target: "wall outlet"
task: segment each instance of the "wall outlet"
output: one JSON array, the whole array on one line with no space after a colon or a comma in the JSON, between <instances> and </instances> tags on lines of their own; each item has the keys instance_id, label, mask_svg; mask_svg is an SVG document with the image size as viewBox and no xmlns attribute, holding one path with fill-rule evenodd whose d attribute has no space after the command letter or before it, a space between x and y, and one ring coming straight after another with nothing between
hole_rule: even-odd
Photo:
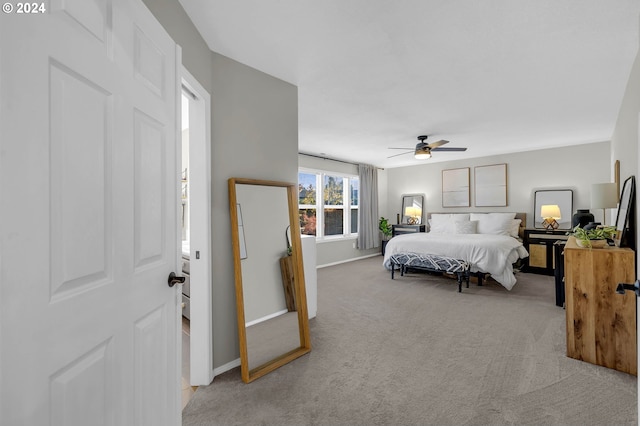
<instances>
[{"instance_id":1,"label":"wall outlet","mask_svg":"<svg viewBox=\"0 0 640 426\"><path fill-rule=\"evenodd\" d=\"M356 247L356 245L355 241L352 245L352 246L355 250Z\"/></svg>"}]
</instances>

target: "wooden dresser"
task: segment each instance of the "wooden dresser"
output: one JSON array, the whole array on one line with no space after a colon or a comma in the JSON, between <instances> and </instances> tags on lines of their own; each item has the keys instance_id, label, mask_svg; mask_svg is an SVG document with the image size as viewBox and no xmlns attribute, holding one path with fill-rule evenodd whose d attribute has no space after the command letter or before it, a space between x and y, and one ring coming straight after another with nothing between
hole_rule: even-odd
<instances>
[{"instance_id":1,"label":"wooden dresser","mask_svg":"<svg viewBox=\"0 0 640 426\"><path fill-rule=\"evenodd\" d=\"M637 375L636 312L636 295L632 292L627 292L623 295L616 293L617 283L633 283L635 279L635 252L627 248L606 247L601 249L578 248L574 237L570 237L565 246L564 253L565 277L567 356L628 373Z\"/></svg>"}]
</instances>

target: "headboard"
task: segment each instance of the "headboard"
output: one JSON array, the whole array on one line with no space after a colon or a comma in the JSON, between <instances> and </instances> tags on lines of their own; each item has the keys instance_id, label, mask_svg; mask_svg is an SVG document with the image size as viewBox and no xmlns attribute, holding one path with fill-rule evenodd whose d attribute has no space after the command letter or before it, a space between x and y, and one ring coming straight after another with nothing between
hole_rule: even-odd
<instances>
[{"instance_id":1,"label":"headboard","mask_svg":"<svg viewBox=\"0 0 640 426\"><path fill-rule=\"evenodd\" d=\"M524 230L526 227L526 213L517 212L515 215L515 219L520 219L521 221L518 234L520 238L524 238ZM490 213L488 212L455 212L427 212L426 217L427 223L426 221L426 225L428 231L429 225L428 219L431 219L431 214L455 214L478 213Z\"/></svg>"}]
</instances>

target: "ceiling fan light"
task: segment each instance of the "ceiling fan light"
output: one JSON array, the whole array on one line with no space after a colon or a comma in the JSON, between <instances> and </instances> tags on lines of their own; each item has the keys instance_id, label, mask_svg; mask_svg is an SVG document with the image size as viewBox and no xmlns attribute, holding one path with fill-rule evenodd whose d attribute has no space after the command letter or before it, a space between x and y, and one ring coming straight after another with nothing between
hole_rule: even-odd
<instances>
[{"instance_id":1,"label":"ceiling fan light","mask_svg":"<svg viewBox=\"0 0 640 426\"><path fill-rule=\"evenodd\" d=\"M428 159L431 157L431 153L429 149L423 149L425 148L421 149L416 149L415 151L415 155L414 155L416 159Z\"/></svg>"}]
</instances>

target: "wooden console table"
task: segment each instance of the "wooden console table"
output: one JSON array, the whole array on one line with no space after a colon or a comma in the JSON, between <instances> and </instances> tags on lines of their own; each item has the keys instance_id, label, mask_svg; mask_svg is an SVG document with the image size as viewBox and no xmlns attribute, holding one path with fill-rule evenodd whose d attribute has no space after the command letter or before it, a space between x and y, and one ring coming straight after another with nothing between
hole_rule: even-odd
<instances>
[{"instance_id":1,"label":"wooden console table","mask_svg":"<svg viewBox=\"0 0 640 426\"><path fill-rule=\"evenodd\" d=\"M635 254L632 249L607 246L601 249L578 248L574 237L570 237L565 245L564 254L566 303L566 326L567 356L594 364L637 375L636 314L636 295L632 292L627 292L623 295L616 293L617 283L633 283L635 279Z\"/></svg>"}]
</instances>

